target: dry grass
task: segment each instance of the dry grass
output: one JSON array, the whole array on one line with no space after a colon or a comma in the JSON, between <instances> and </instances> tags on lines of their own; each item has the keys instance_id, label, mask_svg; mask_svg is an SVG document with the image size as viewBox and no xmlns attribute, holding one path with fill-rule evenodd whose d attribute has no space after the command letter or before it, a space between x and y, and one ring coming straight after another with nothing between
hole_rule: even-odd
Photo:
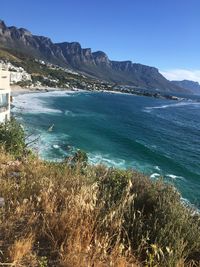
<instances>
[{"instance_id":1,"label":"dry grass","mask_svg":"<svg viewBox=\"0 0 200 267\"><path fill-rule=\"evenodd\" d=\"M152 182L140 174L129 171L125 172L110 169L100 166L83 168L79 166L71 168L65 163L56 164L44 162L35 158L18 161L1 151L0 162L0 197L5 198L5 206L0 208L0 261L2 265L41 267L49 266L76 267L101 267L114 266L118 267L133 266L174 266L178 267L189 266L199 266L200 236L199 229L199 216L193 217L189 210L184 208L177 193L169 186L160 181Z\"/></svg>"}]
</instances>

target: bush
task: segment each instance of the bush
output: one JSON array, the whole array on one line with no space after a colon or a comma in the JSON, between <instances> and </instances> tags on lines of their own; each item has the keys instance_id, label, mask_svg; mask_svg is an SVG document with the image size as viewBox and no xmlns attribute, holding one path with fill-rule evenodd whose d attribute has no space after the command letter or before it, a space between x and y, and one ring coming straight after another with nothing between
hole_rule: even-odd
<instances>
[{"instance_id":1,"label":"bush","mask_svg":"<svg viewBox=\"0 0 200 267\"><path fill-rule=\"evenodd\" d=\"M78 167L86 167L88 162L88 157L86 152L81 150L77 150L71 157L67 157L66 160L69 165L73 167L74 165L74 167L78 165L80 166Z\"/></svg>"},{"instance_id":2,"label":"bush","mask_svg":"<svg viewBox=\"0 0 200 267\"><path fill-rule=\"evenodd\" d=\"M88 157L86 153L87 152L81 151L83 150L78 150L75 154L72 159L75 163L79 162L80 163L87 163L88 159Z\"/></svg>"},{"instance_id":3,"label":"bush","mask_svg":"<svg viewBox=\"0 0 200 267\"><path fill-rule=\"evenodd\" d=\"M11 118L11 120L5 123L0 124L0 145L4 147L6 151L10 153L17 157L21 156L24 152L26 147L25 142L25 134L23 129L19 123L13 118Z\"/></svg>"}]
</instances>

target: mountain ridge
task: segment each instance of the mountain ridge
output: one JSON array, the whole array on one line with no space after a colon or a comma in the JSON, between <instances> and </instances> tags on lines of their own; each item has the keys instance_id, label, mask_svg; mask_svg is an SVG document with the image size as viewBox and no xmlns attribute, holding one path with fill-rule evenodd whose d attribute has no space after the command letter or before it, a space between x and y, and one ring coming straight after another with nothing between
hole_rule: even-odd
<instances>
[{"instance_id":1,"label":"mountain ridge","mask_svg":"<svg viewBox=\"0 0 200 267\"><path fill-rule=\"evenodd\" d=\"M200 94L200 84L198 82L190 80L185 80L187 79L180 81L172 81L172 83L176 85L186 89L190 89L191 91L192 92L196 94Z\"/></svg>"},{"instance_id":2,"label":"mountain ridge","mask_svg":"<svg viewBox=\"0 0 200 267\"><path fill-rule=\"evenodd\" d=\"M76 71L95 77L104 81L133 86L148 89L155 89L168 92L170 91L179 92L184 92L189 91L172 83L159 73L157 68L137 63L134 63L129 60L123 61L118 61L110 60L105 52L101 51L92 52L91 48L82 48L79 42L71 42L53 43L50 38L42 36L33 35L30 31L24 28L18 28L14 26L7 27L3 20L0 20L0 45L5 48L12 49L45 61L64 67L69 67Z\"/></svg>"}]
</instances>

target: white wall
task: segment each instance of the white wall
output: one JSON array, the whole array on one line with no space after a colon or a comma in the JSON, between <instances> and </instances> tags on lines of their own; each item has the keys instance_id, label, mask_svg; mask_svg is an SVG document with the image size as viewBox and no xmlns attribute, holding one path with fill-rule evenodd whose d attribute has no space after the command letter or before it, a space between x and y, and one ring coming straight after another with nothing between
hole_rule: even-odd
<instances>
[{"instance_id":1,"label":"white wall","mask_svg":"<svg viewBox=\"0 0 200 267\"><path fill-rule=\"evenodd\" d=\"M10 117L10 91L11 93L10 88L10 75L9 71L4 70L0 69L0 94L4 94L8 93L9 94L8 101L9 102L8 105L8 109L6 111L2 111L2 113L0 110L0 123L4 122L6 119L6 117L9 121Z\"/></svg>"},{"instance_id":2,"label":"white wall","mask_svg":"<svg viewBox=\"0 0 200 267\"><path fill-rule=\"evenodd\" d=\"M0 89L3 89L10 90L10 72L5 70L1 70L0 68Z\"/></svg>"}]
</instances>

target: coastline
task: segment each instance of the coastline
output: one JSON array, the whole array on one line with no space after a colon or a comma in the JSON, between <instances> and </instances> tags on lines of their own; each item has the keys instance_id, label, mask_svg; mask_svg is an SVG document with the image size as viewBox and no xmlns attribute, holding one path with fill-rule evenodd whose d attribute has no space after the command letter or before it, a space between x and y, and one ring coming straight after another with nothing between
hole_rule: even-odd
<instances>
[{"instance_id":1,"label":"coastline","mask_svg":"<svg viewBox=\"0 0 200 267\"><path fill-rule=\"evenodd\" d=\"M11 86L11 95L15 97L19 95L25 94L36 93L45 93L57 91L61 91L70 93L73 92L77 92L84 91L86 90L76 89L71 89L65 88L67 89L59 88L51 88L45 87L29 88L24 88L17 86Z\"/></svg>"},{"instance_id":2,"label":"coastline","mask_svg":"<svg viewBox=\"0 0 200 267\"><path fill-rule=\"evenodd\" d=\"M16 96L22 94L37 93L41 93L58 91L69 92L67 93L76 92L91 92L98 93L117 94L131 95L138 96L149 97L159 99L167 100L171 100L175 101L180 102L184 100L187 100L187 98L179 97L169 94L151 93L145 91L145 92L134 91L126 90L104 90L106 89L100 90L91 90L76 88L70 88L72 89L66 88L61 88L47 87L43 87L23 88L19 86L15 85L12 85L11 88L11 95L15 97Z\"/></svg>"},{"instance_id":3,"label":"coastline","mask_svg":"<svg viewBox=\"0 0 200 267\"><path fill-rule=\"evenodd\" d=\"M56 88L47 88L43 87L39 88L23 88L19 86L11 86L11 92L12 96L16 96L22 94L37 93L37 92L40 93L45 92L43 93L50 91L58 91L62 90L59 88L60 89Z\"/></svg>"}]
</instances>

